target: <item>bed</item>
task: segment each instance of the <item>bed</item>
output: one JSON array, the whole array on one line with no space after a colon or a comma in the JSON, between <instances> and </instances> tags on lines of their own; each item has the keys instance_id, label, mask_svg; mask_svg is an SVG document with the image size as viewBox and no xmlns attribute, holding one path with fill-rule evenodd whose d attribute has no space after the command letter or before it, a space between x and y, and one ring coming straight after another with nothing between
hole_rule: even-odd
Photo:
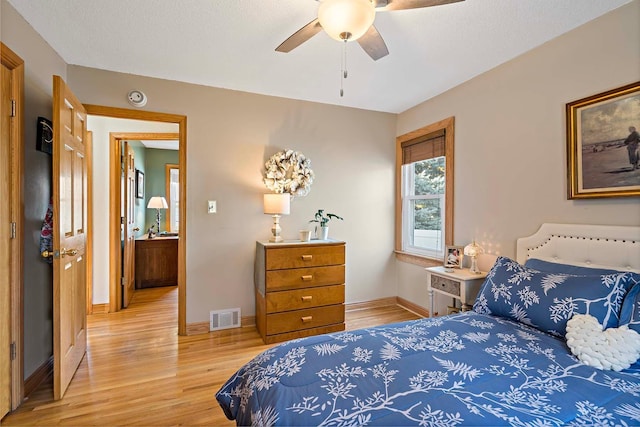
<instances>
[{"instance_id":1,"label":"bed","mask_svg":"<svg viewBox=\"0 0 640 427\"><path fill-rule=\"evenodd\" d=\"M587 314L612 331L626 332L624 351L640 337L640 227L544 224L534 236L518 239L516 260L499 256L478 295L473 311L453 315L317 336L290 341L267 350L239 369L217 392L216 397L228 418L240 425L303 425L350 426L373 425L471 426L640 425L640 362L618 370L594 368L583 352L578 359L567 346L567 328L573 334L576 314Z\"/></svg>"}]
</instances>

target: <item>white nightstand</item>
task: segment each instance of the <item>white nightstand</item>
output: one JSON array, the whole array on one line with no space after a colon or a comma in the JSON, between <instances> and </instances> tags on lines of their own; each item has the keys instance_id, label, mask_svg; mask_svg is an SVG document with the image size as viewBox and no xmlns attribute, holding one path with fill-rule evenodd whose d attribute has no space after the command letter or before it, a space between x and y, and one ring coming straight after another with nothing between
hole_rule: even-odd
<instances>
[{"instance_id":1,"label":"white nightstand","mask_svg":"<svg viewBox=\"0 0 640 427\"><path fill-rule=\"evenodd\" d=\"M462 311L470 310L472 307L478 292L487 274L486 272L476 274L470 273L469 269L453 269L449 272L445 270L443 266L426 268L427 276L428 289L430 300L430 308L429 315L433 318L434 308L434 292L449 296L461 302L462 307Z\"/></svg>"}]
</instances>

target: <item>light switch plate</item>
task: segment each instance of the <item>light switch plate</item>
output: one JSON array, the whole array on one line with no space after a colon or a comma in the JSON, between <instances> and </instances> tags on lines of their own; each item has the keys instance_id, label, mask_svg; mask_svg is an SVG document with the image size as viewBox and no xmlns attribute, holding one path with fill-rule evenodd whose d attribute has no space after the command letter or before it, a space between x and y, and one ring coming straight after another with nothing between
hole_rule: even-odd
<instances>
[{"instance_id":1,"label":"light switch plate","mask_svg":"<svg viewBox=\"0 0 640 427\"><path fill-rule=\"evenodd\" d=\"M217 212L217 205L216 201L210 201L212 200L208 201L208 213L212 214Z\"/></svg>"}]
</instances>

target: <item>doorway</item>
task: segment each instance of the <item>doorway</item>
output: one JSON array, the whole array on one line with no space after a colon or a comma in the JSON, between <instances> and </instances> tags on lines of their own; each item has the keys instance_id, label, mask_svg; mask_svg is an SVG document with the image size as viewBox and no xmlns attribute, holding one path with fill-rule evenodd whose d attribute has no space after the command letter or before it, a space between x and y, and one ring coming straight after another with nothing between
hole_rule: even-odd
<instances>
[{"instance_id":1,"label":"doorway","mask_svg":"<svg viewBox=\"0 0 640 427\"><path fill-rule=\"evenodd\" d=\"M174 163L164 163L159 167L153 162L144 161L146 167L142 167L135 153L156 147L164 147L165 152L170 153L176 152L175 157L179 158L178 133L128 132L109 132L109 142L111 154L109 171L110 191L114 193L110 199L110 218L115 219L111 224L111 231L117 233L119 237L111 236L112 243L118 240L119 244L110 245L110 258L113 262L114 280L110 281L109 294L109 312L116 312L127 306L134 292L134 241L147 233L149 220L147 212L147 203L152 196L159 196L158 188L165 189L164 196L169 204L165 214L168 219L171 206L170 188L166 189L166 176L159 181L157 172L158 168L165 173L168 165ZM179 198L175 197L174 207L177 217L179 210ZM176 181L174 192L179 194L179 181ZM134 185L129 184L132 174L136 175ZM179 227L174 227L171 231L179 234ZM128 170L134 162L134 171ZM137 142L137 148L131 147ZM172 153L168 157L173 159Z\"/></svg>"},{"instance_id":2,"label":"doorway","mask_svg":"<svg viewBox=\"0 0 640 427\"><path fill-rule=\"evenodd\" d=\"M180 196L178 206L178 214L180 218L186 218L186 127L187 123L186 116L91 105L84 105L88 115L108 118L125 119L153 122L172 123L178 125L177 137L178 141L178 162L182 171L179 184ZM115 216L110 214L108 231L109 251L109 295L118 295L121 273L120 261L121 245L121 217L118 211ZM186 225L183 221L178 232L178 335L186 335L186 266L185 262L186 246ZM120 177L118 176L117 185L109 185L109 211L114 206L120 206ZM109 311L118 311L118 301L117 296L113 298L109 297ZM120 170L120 156L113 153L116 149L112 144L109 148L112 157L117 159L117 170ZM116 170L112 162L109 167L110 172ZM98 144L94 140L94 152Z\"/></svg>"}]
</instances>

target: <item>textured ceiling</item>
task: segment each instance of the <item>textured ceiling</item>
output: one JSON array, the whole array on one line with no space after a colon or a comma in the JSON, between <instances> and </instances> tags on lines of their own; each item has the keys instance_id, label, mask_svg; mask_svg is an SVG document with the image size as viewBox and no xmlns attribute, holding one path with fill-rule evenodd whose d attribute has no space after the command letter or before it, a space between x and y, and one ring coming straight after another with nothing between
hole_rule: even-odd
<instances>
[{"instance_id":1,"label":"textured ceiling","mask_svg":"<svg viewBox=\"0 0 640 427\"><path fill-rule=\"evenodd\" d=\"M341 44L321 33L288 54L273 51L283 40L316 17L318 2L313 0L54 0L8 0L35 29L70 64L289 98L381 111L399 113L449 89L630 1L620 0L472 0L424 9L377 12L375 23L391 54L375 62L364 53L357 43L348 43L347 58L349 77L344 83L344 97L339 97L340 79Z\"/></svg>"}]
</instances>

